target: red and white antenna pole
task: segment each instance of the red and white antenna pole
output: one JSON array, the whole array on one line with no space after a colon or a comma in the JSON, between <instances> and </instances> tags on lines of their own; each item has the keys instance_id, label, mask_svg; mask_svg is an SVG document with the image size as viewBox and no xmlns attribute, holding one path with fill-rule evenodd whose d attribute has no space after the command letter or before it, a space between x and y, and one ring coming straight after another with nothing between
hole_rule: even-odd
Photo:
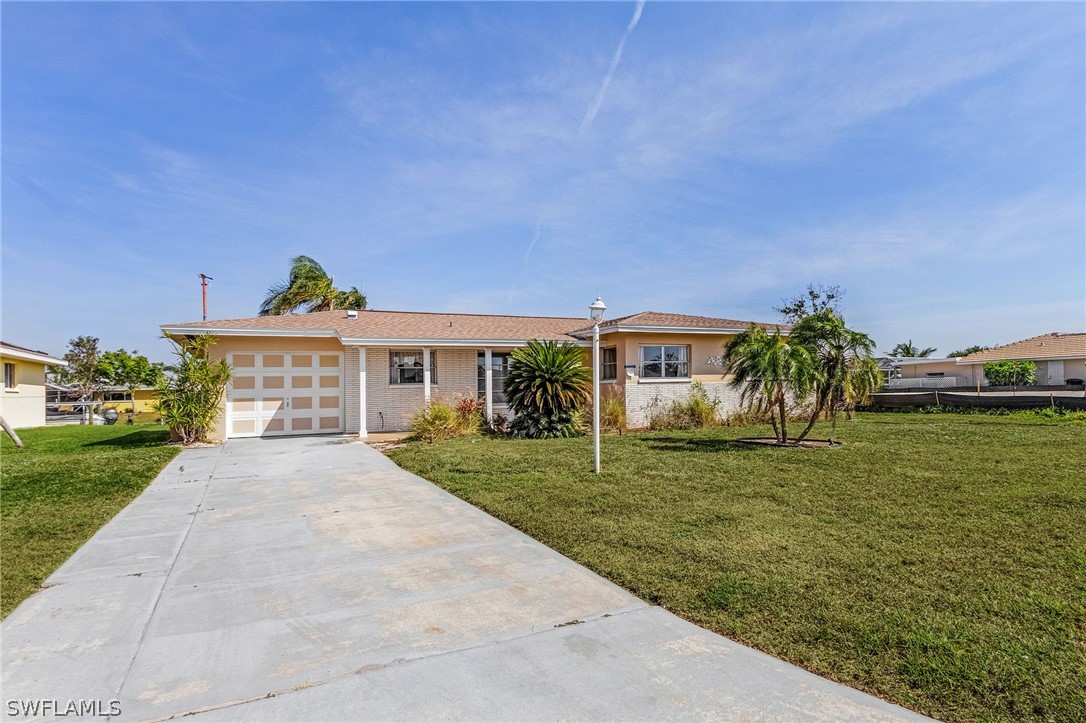
<instances>
[{"instance_id":1,"label":"red and white antenna pole","mask_svg":"<svg viewBox=\"0 0 1086 723\"><path fill-rule=\"evenodd\" d=\"M201 279L202 295L202 302L203 320L206 321L207 317L207 282L214 279L202 273L197 276Z\"/></svg>"}]
</instances>

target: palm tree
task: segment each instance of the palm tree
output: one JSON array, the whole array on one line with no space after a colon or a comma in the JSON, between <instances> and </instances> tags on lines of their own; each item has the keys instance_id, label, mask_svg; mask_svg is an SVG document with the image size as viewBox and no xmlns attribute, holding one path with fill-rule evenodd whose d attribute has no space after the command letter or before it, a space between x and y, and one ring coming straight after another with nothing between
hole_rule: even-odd
<instances>
[{"instance_id":1,"label":"palm tree","mask_svg":"<svg viewBox=\"0 0 1086 723\"><path fill-rule=\"evenodd\" d=\"M815 403L808 425L796 440L802 440L807 436L818 419L828 411L835 429L837 412L863 402L877 389L882 378L872 354L876 345L868 335L847 328L843 317L830 308L803 317L791 330L791 340L806 347L810 352L818 369L818 380L814 389Z\"/></svg>"},{"instance_id":2,"label":"palm tree","mask_svg":"<svg viewBox=\"0 0 1086 723\"><path fill-rule=\"evenodd\" d=\"M509 405L516 414L511 430L515 436L538 438L572 436L575 432L573 424L573 414L591 399L591 371L584 363L584 351L569 342L542 341L532 340L524 347L516 349L511 354L509 368L505 376L503 386Z\"/></svg>"},{"instance_id":3,"label":"palm tree","mask_svg":"<svg viewBox=\"0 0 1086 723\"><path fill-rule=\"evenodd\" d=\"M916 358L926 358L936 351L936 347L928 347L922 350L913 345L912 339L905 343L900 343L891 350L890 356Z\"/></svg>"},{"instance_id":4,"label":"palm tree","mask_svg":"<svg viewBox=\"0 0 1086 723\"><path fill-rule=\"evenodd\" d=\"M367 308L367 298L354 286L348 291L337 289L334 285L334 278L330 276L317 261L307 256L297 256L292 259L290 273L288 279L270 287L259 311L260 316L291 314L300 307L307 313L340 309L362 310Z\"/></svg>"},{"instance_id":5,"label":"palm tree","mask_svg":"<svg viewBox=\"0 0 1086 723\"><path fill-rule=\"evenodd\" d=\"M807 398L819 380L819 372L813 356L808 348L785 337L778 328L772 335L756 324L751 324L747 330L734 337L724 348L724 363L733 378L730 383L733 388L742 389L742 401L749 406L768 412L778 444L788 444L787 424L788 398L801 399Z\"/></svg>"}]
</instances>

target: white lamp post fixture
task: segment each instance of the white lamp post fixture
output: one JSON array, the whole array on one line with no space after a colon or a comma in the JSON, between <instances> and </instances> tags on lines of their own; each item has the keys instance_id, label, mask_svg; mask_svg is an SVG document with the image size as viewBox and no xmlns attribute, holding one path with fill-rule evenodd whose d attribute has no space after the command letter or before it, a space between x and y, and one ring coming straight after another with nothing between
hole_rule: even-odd
<instances>
[{"instance_id":1,"label":"white lamp post fixture","mask_svg":"<svg viewBox=\"0 0 1086 723\"><path fill-rule=\"evenodd\" d=\"M599 346L600 324L603 319L606 306L598 295L596 299L589 307L590 317L594 324L593 335L593 416L594 453L594 469L597 475L600 471L600 373Z\"/></svg>"}]
</instances>

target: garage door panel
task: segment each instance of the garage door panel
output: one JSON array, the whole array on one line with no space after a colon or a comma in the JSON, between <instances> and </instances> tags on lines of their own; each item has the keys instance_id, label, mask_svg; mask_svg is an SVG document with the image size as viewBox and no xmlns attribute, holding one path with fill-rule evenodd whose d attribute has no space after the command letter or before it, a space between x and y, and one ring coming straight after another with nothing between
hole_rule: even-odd
<instances>
[{"instance_id":1,"label":"garage door panel","mask_svg":"<svg viewBox=\"0 0 1086 723\"><path fill-rule=\"evenodd\" d=\"M344 430L344 401L342 367L342 354L277 352L238 352L227 357L235 371L234 378L227 389L227 437L235 437L286 434L326 433Z\"/></svg>"}]
</instances>

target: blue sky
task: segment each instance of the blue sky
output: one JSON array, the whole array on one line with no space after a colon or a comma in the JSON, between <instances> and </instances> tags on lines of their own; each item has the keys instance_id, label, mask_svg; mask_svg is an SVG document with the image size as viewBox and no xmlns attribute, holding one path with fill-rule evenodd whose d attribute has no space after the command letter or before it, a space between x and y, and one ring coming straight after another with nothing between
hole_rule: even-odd
<instances>
[{"instance_id":1,"label":"blue sky","mask_svg":"<svg viewBox=\"0 0 1086 723\"><path fill-rule=\"evenodd\" d=\"M1066 4L661 3L523 4L4 3L2 10L2 338L60 355L71 337L86 334L165 359L157 325L200 318L199 272L211 275L209 318L253 316L267 287L286 275L289 257L305 253L320 260L342 286L360 285L372 308L580 316L598 292L613 316L649 310L774 320L773 306L813 282L843 286L848 323L871 334L884 350L908 338L946 353L971 344L1004 343L1044 332L1086 330L1086 5Z\"/></svg>"}]
</instances>

